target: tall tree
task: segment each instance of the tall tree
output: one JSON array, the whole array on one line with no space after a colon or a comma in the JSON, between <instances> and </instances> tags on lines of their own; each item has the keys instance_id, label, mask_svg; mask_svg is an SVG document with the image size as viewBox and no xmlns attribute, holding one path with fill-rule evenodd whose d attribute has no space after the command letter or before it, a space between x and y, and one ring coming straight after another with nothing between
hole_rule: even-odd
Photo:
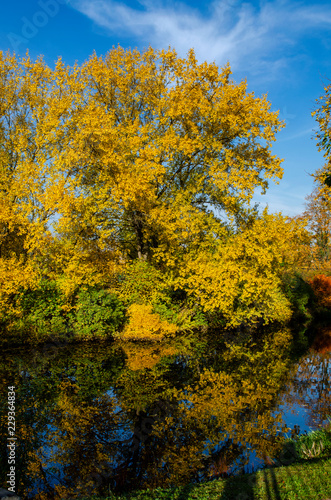
<instances>
[{"instance_id":1,"label":"tall tree","mask_svg":"<svg viewBox=\"0 0 331 500\"><path fill-rule=\"evenodd\" d=\"M174 50L125 50L120 47L111 50L104 58L94 55L81 66L65 67L60 58L51 70L41 58L34 62L27 56L19 60L9 54L0 56L0 189L0 289L4 290L4 283L12 282L12 287L6 290L7 298L22 286L33 286L12 273L19 263L29 280L41 274L56 278L69 295L80 284L111 283L111 277L129 260L146 260L171 276L171 282L191 293L197 283L196 299L212 310L218 303L233 327L246 318L284 319L289 316L289 307L280 289L279 267L284 265L293 246L285 246L284 235L290 230L295 237L295 224L290 225L281 217L269 218L266 213L260 219L249 205L256 190L266 191L270 180L278 181L282 176L281 160L272 154L271 149L277 131L284 126L265 97L259 97L247 92L247 82L233 83L229 65L220 70L214 63L198 63L192 49L185 58L180 58ZM276 232L280 228L280 253L268 239L268 233Z\"/></svg>"},{"instance_id":2,"label":"tall tree","mask_svg":"<svg viewBox=\"0 0 331 500\"><path fill-rule=\"evenodd\" d=\"M64 150L61 160L66 166L80 195L71 218L60 221L59 230L71 227L79 221L81 239L98 241L100 245L119 244L126 255L132 258L150 259L156 255L167 261L173 253L205 240L207 234L218 234L223 226L217 213L232 217L240 212L251 199L256 188L266 190L269 179L279 180L282 175L281 160L271 154L271 145L275 138L275 134L283 125L278 118L278 113L271 112L266 96L259 98L248 92L246 82L236 84L230 79L231 71L229 65L220 70L215 64L198 64L192 49L186 59L179 58L174 50L157 51L150 48L143 52L119 49L112 49L103 59L94 55L80 69L79 77L72 88L75 101L82 100L70 117L70 127L76 130L69 143L70 153Z\"/></svg>"},{"instance_id":3,"label":"tall tree","mask_svg":"<svg viewBox=\"0 0 331 500\"><path fill-rule=\"evenodd\" d=\"M322 182L319 182L311 194L306 197L306 208L302 216L307 217L309 229L312 235L314 256L320 261L330 260L330 252L331 226L331 205L330 188ZM316 176L320 176L319 172L317 172Z\"/></svg>"}]
</instances>

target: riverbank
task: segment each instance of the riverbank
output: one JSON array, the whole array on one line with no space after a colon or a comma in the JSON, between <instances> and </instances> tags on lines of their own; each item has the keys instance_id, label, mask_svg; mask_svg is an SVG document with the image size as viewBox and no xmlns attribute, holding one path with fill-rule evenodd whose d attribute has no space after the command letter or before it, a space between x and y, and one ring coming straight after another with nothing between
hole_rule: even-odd
<instances>
[{"instance_id":1,"label":"riverbank","mask_svg":"<svg viewBox=\"0 0 331 500\"><path fill-rule=\"evenodd\" d=\"M191 484L186 486L172 489L163 489L159 488L152 491L141 491L119 496L111 495L103 499L92 496L94 500L109 500L113 499L120 500L219 500L326 500L331 498L331 458L326 459L316 459L303 463L298 463L286 466L263 469L255 473L213 481L196 485ZM90 498L85 498L81 500L90 500Z\"/></svg>"}]
</instances>

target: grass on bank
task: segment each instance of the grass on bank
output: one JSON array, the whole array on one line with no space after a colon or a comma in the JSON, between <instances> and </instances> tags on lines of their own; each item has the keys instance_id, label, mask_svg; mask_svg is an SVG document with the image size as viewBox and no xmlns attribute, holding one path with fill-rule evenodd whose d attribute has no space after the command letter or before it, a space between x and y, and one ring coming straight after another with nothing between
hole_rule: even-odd
<instances>
[{"instance_id":1,"label":"grass on bank","mask_svg":"<svg viewBox=\"0 0 331 500\"><path fill-rule=\"evenodd\" d=\"M298 463L286 466L264 469L251 474L214 481L196 485L192 484L174 489L164 489L158 488L151 491L141 491L125 494L119 496L111 495L102 500L151 500L226 500L325 500L331 498L331 458L326 459L314 459L305 463Z\"/></svg>"},{"instance_id":2,"label":"grass on bank","mask_svg":"<svg viewBox=\"0 0 331 500\"><path fill-rule=\"evenodd\" d=\"M328 418L330 424L323 428L286 439L282 450L276 460L280 466L263 469L251 474L230 477L226 479L216 480L200 484L190 484L182 487L139 491L118 495L110 494L105 500L191 500L195 499L203 500L331 500L331 419Z\"/></svg>"}]
</instances>

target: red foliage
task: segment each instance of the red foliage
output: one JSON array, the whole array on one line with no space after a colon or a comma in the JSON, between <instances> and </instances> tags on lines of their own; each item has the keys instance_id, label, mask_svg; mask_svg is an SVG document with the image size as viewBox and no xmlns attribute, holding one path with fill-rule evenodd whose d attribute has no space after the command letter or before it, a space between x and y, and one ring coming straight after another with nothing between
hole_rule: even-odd
<instances>
[{"instance_id":1,"label":"red foliage","mask_svg":"<svg viewBox=\"0 0 331 500\"><path fill-rule=\"evenodd\" d=\"M320 305L326 307L331 307L331 277L326 276L322 274L316 276L311 280L309 282L311 286Z\"/></svg>"}]
</instances>

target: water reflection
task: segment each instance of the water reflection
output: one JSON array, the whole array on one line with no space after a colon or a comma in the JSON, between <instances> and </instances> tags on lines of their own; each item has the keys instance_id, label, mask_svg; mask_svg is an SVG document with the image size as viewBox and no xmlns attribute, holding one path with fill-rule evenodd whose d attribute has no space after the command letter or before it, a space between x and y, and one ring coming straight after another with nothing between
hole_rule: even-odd
<instances>
[{"instance_id":1,"label":"water reflection","mask_svg":"<svg viewBox=\"0 0 331 500\"><path fill-rule=\"evenodd\" d=\"M299 407L304 408L306 416L306 425L313 429L324 426L328 423L328 417L331 417L331 329L324 327L317 331L313 344L309 350L298 362L294 364L291 370L291 376L289 379L283 399L288 407Z\"/></svg>"},{"instance_id":2,"label":"water reflection","mask_svg":"<svg viewBox=\"0 0 331 500\"><path fill-rule=\"evenodd\" d=\"M142 487L156 487L217 478L245 470L252 464L252 456L259 463L270 463L281 447L283 433L288 430L281 411L282 405L308 405L312 427L324 422L330 407L330 355L312 350L295 363L290 359L291 333L287 330L266 333L262 339L235 339L230 337L220 345L193 336L163 344L134 344L124 343L59 347L47 346L41 350L8 352L3 354L0 366L1 393L6 395L7 385L15 385L17 393L16 431L19 441L17 448L17 477L18 491L22 496L39 499L76 498L85 495ZM6 450L7 429L6 424L7 407L4 402L1 412L1 450ZM1 478L6 476L8 464L3 452L0 459Z\"/></svg>"}]
</instances>

